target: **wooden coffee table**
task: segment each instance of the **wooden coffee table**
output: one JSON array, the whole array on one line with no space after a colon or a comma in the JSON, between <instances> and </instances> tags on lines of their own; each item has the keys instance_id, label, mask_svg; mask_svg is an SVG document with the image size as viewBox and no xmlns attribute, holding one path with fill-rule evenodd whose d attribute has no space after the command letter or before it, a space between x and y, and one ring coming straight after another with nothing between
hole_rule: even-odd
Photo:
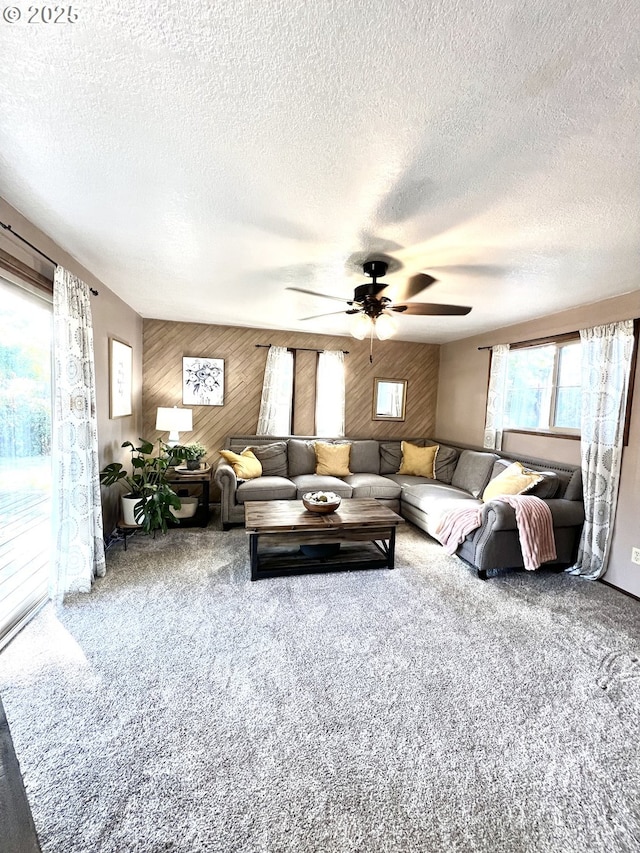
<instances>
[{"instance_id":1,"label":"wooden coffee table","mask_svg":"<svg viewBox=\"0 0 640 853\"><path fill-rule=\"evenodd\" d=\"M249 535L251 580L285 574L379 568L394 569L395 538L396 527L404 521L398 514L374 499L344 499L337 511L329 514L318 514L307 511L301 501L250 501L245 503L245 528ZM321 546L340 544L338 553L323 554ZM330 552L338 549L334 548L325 549Z\"/></svg>"}]
</instances>

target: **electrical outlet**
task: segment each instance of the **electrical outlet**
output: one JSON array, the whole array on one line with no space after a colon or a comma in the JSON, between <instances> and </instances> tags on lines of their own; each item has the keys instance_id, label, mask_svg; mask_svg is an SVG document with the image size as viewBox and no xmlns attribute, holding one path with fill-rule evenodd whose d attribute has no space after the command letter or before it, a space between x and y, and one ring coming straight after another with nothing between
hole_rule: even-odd
<instances>
[{"instance_id":1,"label":"electrical outlet","mask_svg":"<svg viewBox=\"0 0 640 853\"><path fill-rule=\"evenodd\" d=\"M640 565L640 547L633 547L632 550L631 559L633 563Z\"/></svg>"}]
</instances>

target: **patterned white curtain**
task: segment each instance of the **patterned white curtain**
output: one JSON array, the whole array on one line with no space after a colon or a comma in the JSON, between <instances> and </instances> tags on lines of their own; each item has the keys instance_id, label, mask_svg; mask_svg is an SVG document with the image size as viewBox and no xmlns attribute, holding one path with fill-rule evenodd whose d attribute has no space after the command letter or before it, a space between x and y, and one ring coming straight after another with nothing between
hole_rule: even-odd
<instances>
[{"instance_id":1,"label":"patterned white curtain","mask_svg":"<svg viewBox=\"0 0 640 853\"><path fill-rule=\"evenodd\" d=\"M271 346L267 356L257 431L257 435L288 435L291 430L291 423L293 384L293 355L287 348Z\"/></svg>"},{"instance_id":2,"label":"patterned white curtain","mask_svg":"<svg viewBox=\"0 0 640 853\"><path fill-rule=\"evenodd\" d=\"M484 447L498 450L502 448L503 421L506 399L509 352L510 348L508 344L500 344L491 347L491 362L484 435Z\"/></svg>"},{"instance_id":3,"label":"patterned white curtain","mask_svg":"<svg viewBox=\"0 0 640 853\"><path fill-rule=\"evenodd\" d=\"M345 433L345 382L344 353L340 351L324 351L319 353L317 371L315 425L316 435L330 437L342 437Z\"/></svg>"},{"instance_id":4,"label":"patterned white curtain","mask_svg":"<svg viewBox=\"0 0 640 853\"><path fill-rule=\"evenodd\" d=\"M105 564L99 470L92 321L88 286L63 268L57 267L54 279L54 335L53 352L54 374L53 459L53 493L54 549L50 587L51 598L60 602L66 593L90 591L94 577L105 575Z\"/></svg>"},{"instance_id":5,"label":"patterned white curtain","mask_svg":"<svg viewBox=\"0 0 640 853\"><path fill-rule=\"evenodd\" d=\"M582 390L581 449L583 484L585 507L585 520L576 563L569 571L595 581L606 573L617 501L622 454L627 395L634 339L632 320L580 331L582 347Z\"/></svg>"}]
</instances>

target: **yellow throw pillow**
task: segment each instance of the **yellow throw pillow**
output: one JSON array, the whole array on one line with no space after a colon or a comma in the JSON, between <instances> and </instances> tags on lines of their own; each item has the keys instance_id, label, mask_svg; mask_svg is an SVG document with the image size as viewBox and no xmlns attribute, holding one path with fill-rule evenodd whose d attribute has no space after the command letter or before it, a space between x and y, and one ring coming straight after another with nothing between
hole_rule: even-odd
<instances>
[{"instance_id":1,"label":"yellow throw pillow","mask_svg":"<svg viewBox=\"0 0 640 853\"><path fill-rule=\"evenodd\" d=\"M237 478L245 480L256 478L262 476L262 467L260 462L251 450L246 449L240 455L230 450L222 450L218 451L223 458L232 465Z\"/></svg>"},{"instance_id":2,"label":"yellow throw pillow","mask_svg":"<svg viewBox=\"0 0 640 853\"><path fill-rule=\"evenodd\" d=\"M526 492L545 478L541 473L526 469L520 462L513 462L502 472L491 480L483 492L482 501L487 502L500 495L517 495Z\"/></svg>"},{"instance_id":3,"label":"yellow throw pillow","mask_svg":"<svg viewBox=\"0 0 640 853\"><path fill-rule=\"evenodd\" d=\"M315 474L340 477L350 476L351 472L349 468L351 443L337 444L332 444L321 442L315 442L316 467Z\"/></svg>"},{"instance_id":4,"label":"yellow throw pillow","mask_svg":"<svg viewBox=\"0 0 640 853\"><path fill-rule=\"evenodd\" d=\"M402 457L400 468L397 473L402 474L425 477L435 479L435 460L439 449L439 445L433 445L425 447L420 447L405 441L401 441Z\"/></svg>"}]
</instances>

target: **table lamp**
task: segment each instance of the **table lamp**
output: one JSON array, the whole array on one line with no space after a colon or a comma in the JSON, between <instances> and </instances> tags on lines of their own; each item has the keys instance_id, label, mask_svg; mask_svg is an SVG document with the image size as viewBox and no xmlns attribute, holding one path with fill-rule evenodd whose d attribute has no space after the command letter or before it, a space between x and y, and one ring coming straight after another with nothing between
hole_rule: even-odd
<instances>
[{"instance_id":1,"label":"table lamp","mask_svg":"<svg viewBox=\"0 0 640 853\"><path fill-rule=\"evenodd\" d=\"M175 407L171 408L167 407L158 407L157 411L156 426L157 430L169 432L168 446L173 447L179 443L179 431L192 431L192 410Z\"/></svg>"}]
</instances>

